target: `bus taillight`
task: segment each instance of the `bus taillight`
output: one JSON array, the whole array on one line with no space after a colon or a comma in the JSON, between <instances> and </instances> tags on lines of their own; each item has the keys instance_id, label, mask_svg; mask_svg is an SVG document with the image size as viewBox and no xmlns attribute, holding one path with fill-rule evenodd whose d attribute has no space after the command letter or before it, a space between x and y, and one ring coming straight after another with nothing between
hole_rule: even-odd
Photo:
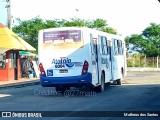
<instances>
[{"instance_id":1,"label":"bus taillight","mask_svg":"<svg viewBox=\"0 0 160 120\"><path fill-rule=\"evenodd\" d=\"M87 73L88 71L88 67L89 65L87 61L85 60L83 65L82 74L83 75Z\"/></svg>"},{"instance_id":2,"label":"bus taillight","mask_svg":"<svg viewBox=\"0 0 160 120\"><path fill-rule=\"evenodd\" d=\"M39 67L41 75L42 76L46 76L45 71L41 62L39 65Z\"/></svg>"}]
</instances>

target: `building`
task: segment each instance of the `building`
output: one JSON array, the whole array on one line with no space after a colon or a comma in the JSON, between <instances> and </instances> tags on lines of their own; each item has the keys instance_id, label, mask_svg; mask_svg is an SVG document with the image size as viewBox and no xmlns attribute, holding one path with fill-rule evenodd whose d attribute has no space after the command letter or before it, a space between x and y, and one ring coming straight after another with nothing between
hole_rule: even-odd
<instances>
[{"instance_id":1,"label":"building","mask_svg":"<svg viewBox=\"0 0 160 120\"><path fill-rule=\"evenodd\" d=\"M0 22L0 81L9 80L17 80L21 78L20 69L20 58L19 51L23 50L26 51L35 51L36 49L34 48L20 37L13 32L8 28L2 24Z\"/></svg>"}]
</instances>

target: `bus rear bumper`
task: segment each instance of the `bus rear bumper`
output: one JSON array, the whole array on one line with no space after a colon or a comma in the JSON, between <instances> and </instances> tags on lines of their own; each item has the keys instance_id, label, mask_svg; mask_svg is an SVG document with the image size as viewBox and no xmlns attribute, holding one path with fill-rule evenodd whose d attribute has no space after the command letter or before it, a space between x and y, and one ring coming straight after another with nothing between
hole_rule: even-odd
<instances>
[{"instance_id":1,"label":"bus rear bumper","mask_svg":"<svg viewBox=\"0 0 160 120\"><path fill-rule=\"evenodd\" d=\"M75 76L65 77L48 77L40 76L40 82L43 87L55 87L59 85L67 85L73 87L77 87L87 85L92 85L92 75L91 73L87 73L86 75Z\"/></svg>"}]
</instances>

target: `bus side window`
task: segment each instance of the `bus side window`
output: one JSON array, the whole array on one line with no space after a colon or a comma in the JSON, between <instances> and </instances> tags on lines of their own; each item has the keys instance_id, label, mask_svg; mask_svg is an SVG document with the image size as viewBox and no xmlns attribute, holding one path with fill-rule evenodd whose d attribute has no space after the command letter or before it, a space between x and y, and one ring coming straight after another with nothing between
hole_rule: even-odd
<instances>
[{"instance_id":1,"label":"bus side window","mask_svg":"<svg viewBox=\"0 0 160 120\"><path fill-rule=\"evenodd\" d=\"M103 41L103 37L102 36L98 36L98 40L100 43L100 47L99 51L100 49L100 54L103 54L103 48L104 44Z\"/></svg>"},{"instance_id":2,"label":"bus side window","mask_svg":"<svg viewBox=\"0 0 160 120\"><path fill-rule=\"evenodd\" d=\"M122 55L124 52L125 46L123 42L122 47Z\"/></svg>"},{"instance_id":3,"label":"bus side window","mask_svg":"<svg viewBox=\"0 0 160 120\"><path fill-rule=\"evenodd\" d=\"M108 54L108 50L107 41L106 37L101 37L101 45L102 53L103 55L107 55Z\"/></svg>"},{"instance_id":4,"label":"bus side window","mask_svg":"<svg viewBox=\"0 0 160 120\"><path fill-rule=\"evenodd\" d=\"M109 54L111 54L111 42L107 40L108 53Z\"/></svg>"},{"instance_id":5,"label":"bus side window","mask_svg":"<svg viewBox=\"0 0 160 120\"><path fill-rule=\"evenodd\" d=\"M106 54L109 54L109 50L107 38L105 37L106 49Z\"/></svg>"},{"instance_id":6,"label":"bus side window","mask_svg":"<svg viewBox=\"0 0 160 120\"><path fill-rule=\"evenodd\" d=\"M118 40L117 41L118 53L119 54L121 54L121 43L120 42L122 41Z\"/></svg>"},{"instance_id":7,"label":"bus side window","mask_svg":"<svg viewBox=\"0 0 160 120\"><path fill-rule=\"evenodd\" d=\"M121 49L121 56L123 53L123 48L122 41L120 41Z\"/></svg>"},{"instance_id":8,"label":"bus side window","mask_svg":"<svg viewBox=\"0 0 160 120\"><path fill-rule=\"evenodd\" d=\"M108 49L108 53L110 57L110 62L112 58L111 57L111 41L107 41Z\"/></svg>"},{"instance_id":9,"label":"bus side window","mask_svg":"<svg viewBox=\"0 0 160 120\"><path fill-rule=\"evenodd\" d=\"M118 50L120 55L124 54L123 53L123 48L122 41L120 40L118 40Z\"/></svg>"},{"instance_id":10,"label":"bus side window","mask_svg":"<svg viewBox=\"0 0 160 120\"><path fill-rule=\"evenodd\" d=\"M118 40L114 39L114 55L117 55L118 54L118 50L117 41Z\"/></svg>"},{"instance_id":11,"label":"bus side window","mask_svg":"<svg viewBox=\"0 0 160 120\"><path fill-rule=\"evenodd\" d=\"M95 38L93 38L93 48L94 54L97 54L97 39Z\"/></svg>"},{"instance_id":12,"label":"bus side window","mask_svg":"<svg viewBox=\"0 0 160 120\"><path fill-rule=\"evenodd\" d=\"M94 36L91 34L90 35L90 39L91 51L92 55L96 54L97 50L96 52L97 48L96 50L97 45L96 47L97 41L97 39L92 37Z\"/></svg>"},{"instance_id":13,"label":"bus side window","mask_svg":"<svg viewBox=\"0 0 160 120\"><path fill-rule=\"evenodd\" d=\"M90 34L90 43L92 56L94 53L94 49L93 40L93 36L94 35Z\"/></svg>"}]
</instances>

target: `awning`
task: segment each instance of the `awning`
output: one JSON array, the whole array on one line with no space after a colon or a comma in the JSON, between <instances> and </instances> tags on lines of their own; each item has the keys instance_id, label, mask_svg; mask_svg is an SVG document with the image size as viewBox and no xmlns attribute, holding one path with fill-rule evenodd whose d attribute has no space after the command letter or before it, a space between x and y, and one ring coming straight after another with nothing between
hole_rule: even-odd
<instances>
[{"instance_id":1,"label":"awning","mask_svg":"<svg viewBox=\"0 0 160 120\"><path fill-rule=\"evenodd\" d=\"M35 54L30 52L24 51L19 51L19 55L22 56L38 56Z\"/></svg>"},{"instance_id":2,"label":"awning","mask_svg":"<svg viewBox=\"0 0 160 120\"><path fill-rule=\"evenodd\" d=\"M10 28L5 27L4 25L0 23L0 49L8 49L23 50L33 51L37 50L33 47L20 37L9 29Z\"/></svg>"},{"instance_id":3,"label":"awning","mask_svg":"<svg viewBox=\"0 0 160 120\"><path fill-rule=\"evenodd\" d=\"M0 47L0 54L4 54L5 52L9 50L10 49L1 49Z\"/></svg>"}]
</instances>

